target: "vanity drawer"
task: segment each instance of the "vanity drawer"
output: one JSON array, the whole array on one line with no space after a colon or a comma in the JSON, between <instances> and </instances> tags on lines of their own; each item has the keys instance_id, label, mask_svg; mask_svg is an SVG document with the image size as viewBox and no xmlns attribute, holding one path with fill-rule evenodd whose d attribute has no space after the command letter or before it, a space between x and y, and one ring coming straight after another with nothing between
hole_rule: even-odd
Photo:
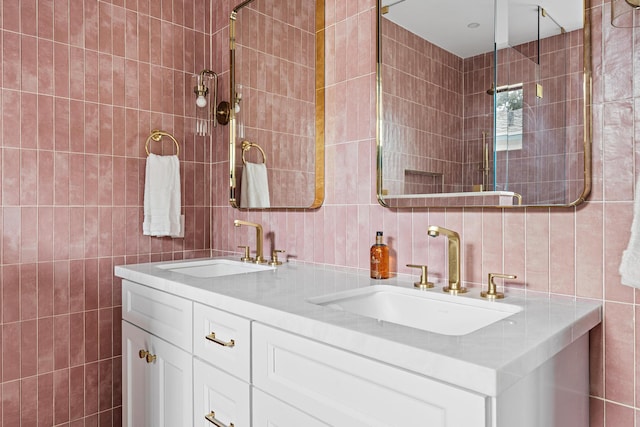
<instances>
[{"instance_id":1,"label":"vanity drawer","mask_svg":"<svg viewBox=\"0 0 640 427\"><path fill-rule=\"evenodd\" d=\"M209 365L194 357L193 363L194 381L194 427L214 427L216 420L224 426L250 427L251 402L250 397L250 385L224 372Z\"/></svg>"},{"instance_id":2,"label":"vanity drawer","mask_svg":"<svg viewBox=\"0 0 640 427\"><path fill-rule=\"evenodd\" d=\"M194 303L194 327L193 331L194 355L211 364L239 378L248 383L250 382L250 363L251 323L248 319L198 303Z\"/></svg>"},{"instance_id":3,"label":"vanity drawer","mask_svg":"<svg viewBox=\"0 0 640 427\"><path fill-rule=\"evenodd\" d=\"M330 425L342 425L368 427L411 426L450 427L454 426L477 427L486 427L490 413L487 409L488 399L484 396L415 374L308 339L254 322L252 329L253 375L254 386Z\"/></svg>"},{"instance_id":4,"label":"vanity drawer","mask_svg":"<svg viewBox=\"0 0 640 427\"><path fill-rule=\"evenodd\" d=\"M122 315L123 319L191 353L192 349L192 302L174 295L125 280L122 281Z\"/></svg>"}]
</instances>

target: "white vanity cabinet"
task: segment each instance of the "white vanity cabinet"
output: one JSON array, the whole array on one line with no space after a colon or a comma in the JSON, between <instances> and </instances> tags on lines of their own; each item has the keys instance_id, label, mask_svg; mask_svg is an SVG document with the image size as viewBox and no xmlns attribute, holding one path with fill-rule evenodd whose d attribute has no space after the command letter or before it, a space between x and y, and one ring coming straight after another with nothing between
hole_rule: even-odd
<instances>
[{"instance_id":1,"label":"white vanity cabinet","mask_svg":"<svg viewBox=\"0 0 640 427\"><path fill-rule=\"evenodd\" d=\"M599 313L587 306L581 319L558 321L568 309L577 310L582 306L562 302L552 306L548 299L527 301L528 316L515 317L514 324L504 325L486 345L473 336L451 341L450 346L475 344L501 363L493 367L487 364L457 360L439 348L421 350L416 346L380 340L364 328L349 335L349 330L332 325L316 328L322 320L285 312L280 306L270 307L253 285L240 282L224 289L226 293L238 292L237 297L205 289L211 284L198 282L191 289L187 283L183 290L171 275L165 281L132 283L144 275L133 274L123 279L123 426L128 427L301 427L341 426L358 427L418 426L441 427L582 427L589 423L588 330L599 322ZM403 362L403 351L415 352L407 360L419 360L422 354L446 374L435 379ZM262 277L270 287L285 286L275 293L289 296L292 282L270 274ZM498 343L502 349L510 349L510 339L519 340L516 349L524 353L502 359L491 343ZM379 359L371 347L376 343L387 346ZM343 346L339 346L328 338L332 330L340 336ZM466 371L445 371L452 366L460 367ZM399 363L388 357L397 352ZM511 325L527 336L511 331ZM295 286L305 286L305 281L298 280ZM308 304L301 299L296 307ZM159 269L158 276L169 273Z\"/></svg>"},{"instance_id":2,"label":"white vanity cabinet","mask_svg":"<svg viewBox=\"0 0 640 427\"><path fill-rule=\"evenodd\" d=\"M468 427L488 427L488 397L474 393L418 375L261 324L254 323L252 332L253 342L253 383L255 387L268 393L331 426L389 427L393 426ZM264 419L279 416L276 406L270 410L264 407L265 414L259 416ZM296 422L284 420L276 425L295 426ZM257 425L269 425L259 419Z\"/></svg>"},{"instance_id":3,"label":"white vanity cabinet","mask_svg":"<svg viewBox=\"0 0 640 427\"><path fill-rule=\"evenodd\" d=\"M123 285L123 426L128 427L207 427L218 426L251 427L250 348L250 320L161 291L124 280Z\"/></svg>"},{"instance_id":4,"label":"white vanity cabinet","mask_svg":"<svg viewBox=\"0 0 640 427\"><path fill-rule=\"evenodd\" d=\"M191 301L177 297L123 280L123 311L122 334L123 364L123 423L125 427L156 426L161 427L192 426L192 372L191 351L192 305Z\"/></svg>"}]
</instances>

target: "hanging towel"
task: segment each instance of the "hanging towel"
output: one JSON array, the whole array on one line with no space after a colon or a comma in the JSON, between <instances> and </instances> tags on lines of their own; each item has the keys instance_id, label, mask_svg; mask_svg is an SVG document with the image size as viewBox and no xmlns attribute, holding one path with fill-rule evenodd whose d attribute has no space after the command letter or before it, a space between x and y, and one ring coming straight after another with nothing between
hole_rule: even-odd
<instances>
[{"instance_id":1,"label":"hanging towel","mask_svg":"<svg viewBox=\"0 0 640 427\"><path fill-rule=\"evenodd\" d=\"M245 208L270 208L270 203L269 190L266 165L263 163L254 163L246 162L243 167L241 187L241 200L240 207Z\"/></svg>"},{"instance_id":2,"label":"hanging towel","mask_svg":"<svg viewBox=\"0 0 640 427\"><path fill-rule=\"evenodd\" d=\"M640 288L640 176L636 185L636 191L634 205L634 215L631 228L630 238L627 249L623 253L622 259L619 271L622 277L622 284L633 287Z\"/></svg>"},{"instance_id":3,"label":"hanging towel","mask_svg":"<svg viewBox=\"0 0 640 427\"><path fill-rule=\"evenodd\" d=\"M161 156L150 153L147 158L146 167L144 197L144 211L143 234L158 237L166 236L181 237L181 196L180 181L179 160L177 156Z\"/></svg>"}]
</instances>

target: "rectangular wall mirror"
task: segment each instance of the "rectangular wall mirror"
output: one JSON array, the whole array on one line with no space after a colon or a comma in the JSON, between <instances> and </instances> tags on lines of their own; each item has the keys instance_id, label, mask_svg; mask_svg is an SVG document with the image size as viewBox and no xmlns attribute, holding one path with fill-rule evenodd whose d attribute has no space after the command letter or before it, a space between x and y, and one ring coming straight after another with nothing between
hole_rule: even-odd
<instances>
[{"instance_id":1,"label":"rectangular wall mirror","mask_svg":"<svg viewBox=\"0 0 640 427\"><path fill-rule=\"evenodd\" d=\"M591 159L591 98L590 20L583 0L540 0L538 6L524 0L465 0L461 3L438 0L378 0L377 45L378 58L377 191L379 203L388 207L516 206L571 206L582 202L590 191Z\"/></svg>"},{"instance_id":2,"label":"rectangular wall mirror","mask_svg":"<svg viewBox=\"0 0 640 427\"><path fill-rule=\"evenodd\" d=\"M324 196L324 0L293 2L285 0L249 0L241 3L233 10L230 20L230 89L232 104L230 116L230 203L233 207L246 209L283 208L316 208L322 204Z\"/></svg>"}]
</instances>

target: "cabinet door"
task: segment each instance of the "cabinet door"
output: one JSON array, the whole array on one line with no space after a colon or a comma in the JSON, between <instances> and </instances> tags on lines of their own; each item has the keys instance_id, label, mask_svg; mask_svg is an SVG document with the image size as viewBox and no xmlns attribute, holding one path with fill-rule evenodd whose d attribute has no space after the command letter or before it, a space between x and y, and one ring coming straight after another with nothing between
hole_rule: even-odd
<instances>
[{"instance_id":1,"label":"cabinet door","mask_svg":"<svg viewBox=\"0 0 640 427\"><path fill-rule=\"evenodd\" d=\"M252 330L253 378L254 386L333 426L368 427L409 426L424 427L486 427L489 414L487 397L446 384L305 338L263 325L254 322Z\"/></svg>"},{"instance_id":2,"label":"cabinet door","mask_svg":"<svg viewBox=\"0 0 640 427\"><path fill-rule=\"evenodd\" d=\"M252 422L253 427L271 427L275 426L280 427L328 427L329 425L322 422L255 388L253 388L253 395Z\"/></svg>"},{"instance_id":3,"label":"cabinet door","mask_svg":"<svg viewBox=\"0 0 640 427\"><path fill-rule=\"evenodd\" d=\"M192 426L192 364L191 355L123 320L122 324L123 356L123 426L128 427L159 427Z\"/></svg>"},{"instance_id":4,"label":"cabinet door","mask_svg":"<svg viewBox=\"0 0 640 427\"><path fill-rule=\"evenodd\" d=\"M199 427L227 426L242 427L250 427L250 385L194 357L194 426Z\"/></svg>"},{"instance_id":5,"label":"cabinet door","mask_svg":"<svg viewBox=\"0 0 640 427\"><path fill-rule=\"evenodd\" d=\"M122 326L122 347L123 359L122 363L123 413L123 427L152 426L151 417L154 397L150 393L152 381L152 370L146 366L146 360L139 358L139 351L152 348L151 335L123 321Z\"/></svg>"}]
</instances>

